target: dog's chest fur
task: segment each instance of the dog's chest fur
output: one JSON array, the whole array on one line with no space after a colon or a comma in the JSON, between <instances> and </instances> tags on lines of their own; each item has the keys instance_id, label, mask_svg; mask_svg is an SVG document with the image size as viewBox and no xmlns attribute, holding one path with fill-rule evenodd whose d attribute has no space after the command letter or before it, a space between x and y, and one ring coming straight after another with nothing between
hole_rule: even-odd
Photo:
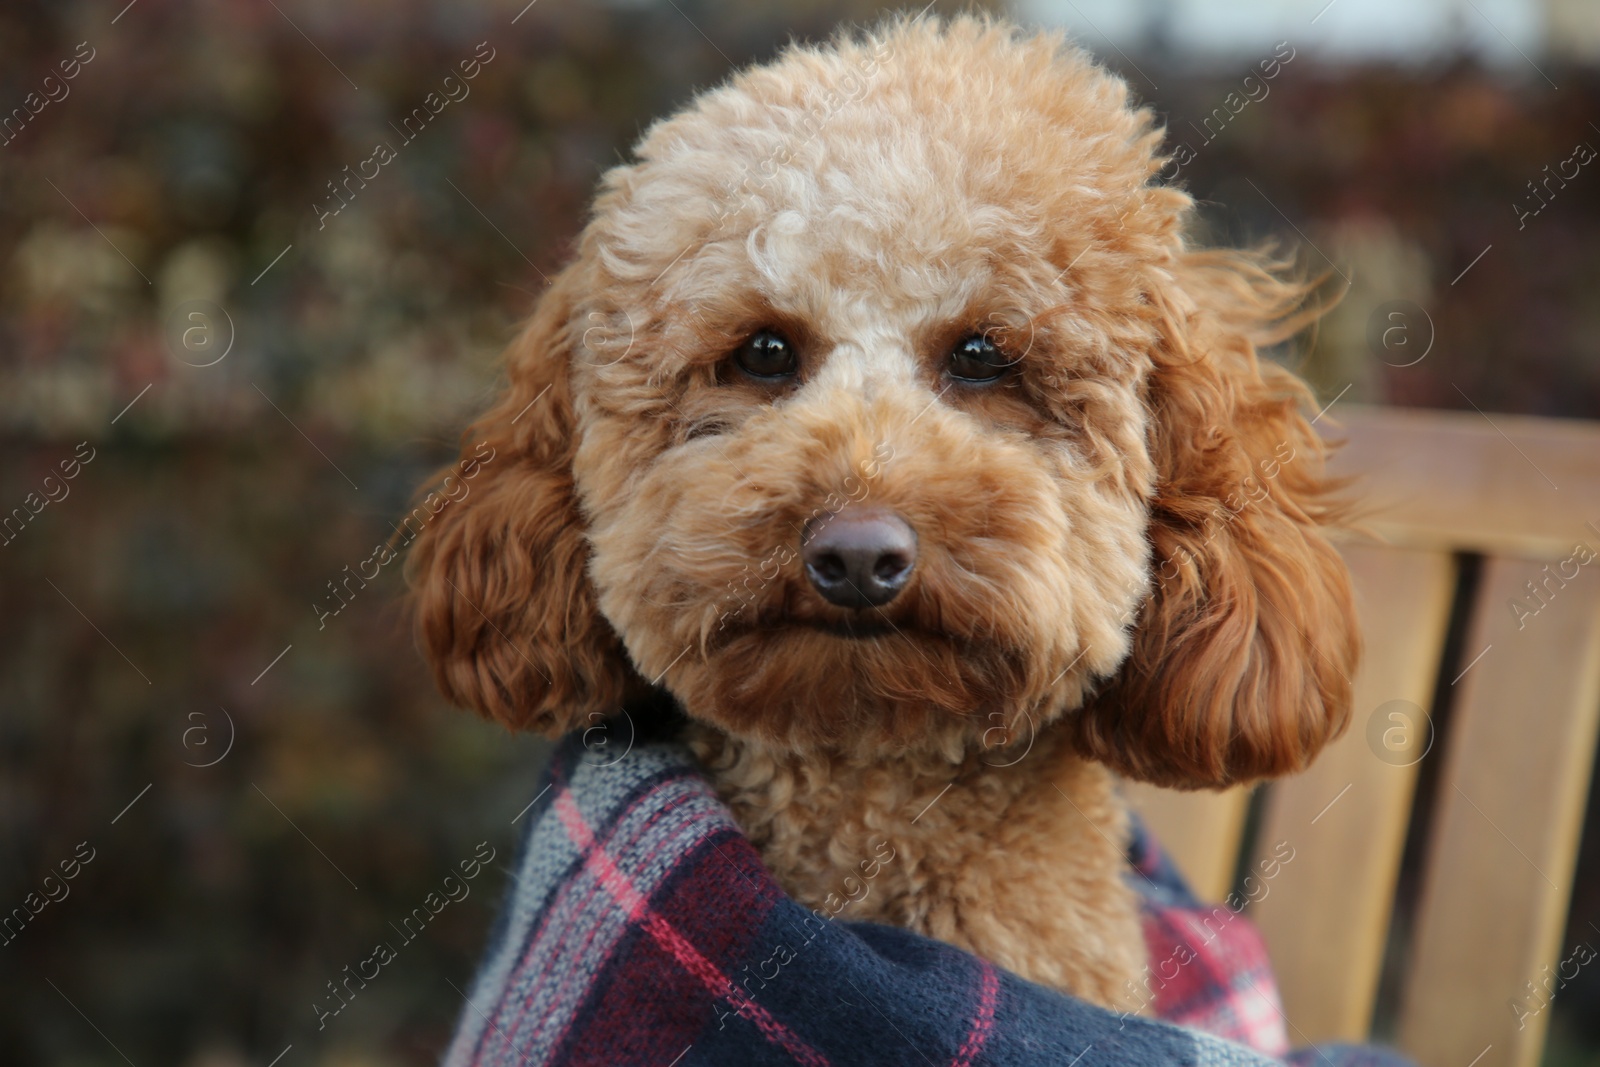
<instances>
[{"instance_id":1,"label":"dog's chest fur","mask_svg":"<svg viewBox=\"0 0 1600 1067\"><path fill-rule=\"evenodd\" d=\"M875 761L780 753L695 725L689 741L741 826L784 889L802 904L826 916L895 924L966 949L1026 978L1106 1006L1127 1006L1145 962L1135 893L1122 881L1127 818L1109 770L1066 753L1047 731L1024 756L991 753L956 765L937 757L905 757Z\"/></svg>"}]
</instances>

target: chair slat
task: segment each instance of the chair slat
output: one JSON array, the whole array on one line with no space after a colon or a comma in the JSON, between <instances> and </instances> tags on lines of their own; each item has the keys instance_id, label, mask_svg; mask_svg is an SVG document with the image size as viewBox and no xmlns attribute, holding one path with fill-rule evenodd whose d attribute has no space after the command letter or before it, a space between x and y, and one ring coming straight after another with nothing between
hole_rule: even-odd
<instances>
[{"instance_id":1,"label":"chair slat","mask_svg":"<svg viewBox=\"0 0 1600 1067\"><path fill-rule=\"evenodd\" d=\"M1249 912L1266 937L1295 1042L1367 1039L1417 769L1429 731L1419 712L1431 703L1455 586L1455 561L1449 554L1350 544L1343 550L1354 579L1364 643L1363 661L1354 680L1352 725L1306 772L1271 785L1256 849L1259 867L1281 842L1294 849L1293 859L1249 892L1263 894ZM1367 725L1375 715L1379 721L1377 743L1388 758L1376 755ZM1402 700L1417 710L1386 706Z\"/></svg>"},{"instance_id":2,"label":"chair slat","mask_svg":"<svg viewBox=\"0 0 1600 1067\"><path fill-rule=\"evenodd\" d=\"M1216 792L1190 792L1162 789L1142 783L1126 782L1123 789L1130 804L1143 817L1163 849L1169 854L1192 888L1204 900L1221 900L1231 889L1250 792L1246 787Z\"/></svg>"},{"instance_id":3,"label":"chair slat","mask_svg":"<svg viewBox=\"0 0 1600 1067\"><path fill-rule=\"evenodd\" d=\"M1526 997L1525 982L1535 981L1571 947L1561 943L1600 711L1600 560L1589 561L1563 588L1553 585L1537 615L1519 619L1509 604L1526 596L1525 581L1544 578L1540 563L1494 557L1488 561L1463 657L1469 664L1459 682L1428 855L1415 939L1401 1005L1400 1044L1424 1065L1530 1066L1537 1062L1550 1012L1546 1007L1519 1020L1511 1005Z\"/></svg>"},{"instance_id":4,"label":"chair slat","mask_svg":"<svg viewBox=\"0 0 1600 1067\"><path fill-rule=\"evenodd\" d=\"M1342 406L1333 413L1343 424L1330 430L1329 436L1349 441L1335 456L1334 470L1360 476L1354 495L1373 512L1370 528L1397 544L1526 556L1545 556L1566 550L1594 516L1593 504L1600 499L1600 424L1509 415Z\"/></svg>"}]
</instances>

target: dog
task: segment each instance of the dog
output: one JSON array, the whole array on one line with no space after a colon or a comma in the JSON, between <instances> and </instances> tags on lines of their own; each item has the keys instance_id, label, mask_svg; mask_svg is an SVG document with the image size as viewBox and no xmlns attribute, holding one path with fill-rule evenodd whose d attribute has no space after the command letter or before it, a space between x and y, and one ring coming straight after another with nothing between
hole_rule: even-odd
<instances>
[{"instance_id":1,"label":"dog","mask_svg":"<svg viewBox=\"0 0 1600 1067\"><path fill-rule=\"evenodd\" d=\"M971 16L902 18L746 69L647 130L632 161L608 171L574 251L507 352L505 390L464 435L463 453L490 454L470 498L444 508L420 533L408 562L420 643L445 695L512 728L565 733L668 693L717 789L786 892L817 910L850 896L849 917L895 924L972 951L1022 976L1111 1008L1137 1002L1145 956L1135 894L1124 881L1129 820L1117 776L1178 788L1223 787L1300 770L1346 725L1358 642L1348 573L1327 535L1344 514L1303 382L1258 354L1314 319L1309 282L1271 251L1192 247L1192 198L1160 181L1162 132L1123 82L1058 35Z\"/></svg>"}]
</instances>

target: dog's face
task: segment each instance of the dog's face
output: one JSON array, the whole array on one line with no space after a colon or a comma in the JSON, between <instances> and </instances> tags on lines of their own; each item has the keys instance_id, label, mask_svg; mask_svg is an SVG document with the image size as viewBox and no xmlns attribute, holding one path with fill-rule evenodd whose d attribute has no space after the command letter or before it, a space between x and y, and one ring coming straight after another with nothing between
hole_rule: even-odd
<instances>
[{"instance_id":1,"label":"dog's face","mask_svg":"<svg viewBox=\"0 0 1600 1067\"><path fill-rule=\"evenodd\" d=\"M442 685L453 697L514 724L566 729L650 683L667 687L693 717L768 744L870 753L932 745L951 751L1064 717L1083 751L1152 780L1208 785L1300 766L1343 721L1354 642L1345 573L1321 535L1321 447L1295 408L1305 393L1287 373L1256 362L1254 347L1305 295L1256 256L1186 250L1187 196L1149 184L1161 161L1149 114L1130 108L1123 84L1056 41L964 19L945 27L917 20L746 72L649 131L634 163L610 172L575 260L554 283L509 359L510 389L468 436L497 450L474 497L448 506L421 532L414 563L424 636Z\"/></svg>"}]
</instances>

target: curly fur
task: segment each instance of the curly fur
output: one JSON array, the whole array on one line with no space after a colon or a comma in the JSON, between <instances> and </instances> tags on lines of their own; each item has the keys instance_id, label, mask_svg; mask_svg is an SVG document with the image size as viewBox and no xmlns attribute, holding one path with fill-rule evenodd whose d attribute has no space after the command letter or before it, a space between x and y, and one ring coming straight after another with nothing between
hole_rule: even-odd
<instances>
[{"instance_id":1,"label":"curly fur","mask_svg":"<svg viewBox=\"0 0 1600 1067\"><path fill-rule=\"evenodd\" d=\"M973 950L1028 977L1110 1005L1127 1000L1143 958L1134 900L1119 878L1126 819L1110 769L1168 786L1215 787L1300 769L1345 725L1356 642L1347 573L1321 531L1336 519L1303 384L1256 352L1302 326L1307 288L1264 252L1195 250L1185 241L1191 198L1155 183L1162 134L1120 81L1054 34L1027 35L994 20L900 20L745 71L646 132L632 162L609 171L576 251L507 355L508 387L463 440L497 450L475 493L424 528L410 562L421 642L446 695L511 727L563 732L664 687L692 720L692 742L780 882L801 901L821 908L883 840L895 853L850 915L901 924ZM797 550L806 520L864 499L899 512L918 532L919 558L910 585L854 638L838 632L855 613L826 603L807 584ZM729 373L727 358L745 336L779 327L800 350L799 378L776 390ZM977 331L996 339L1017 364L1000 384L976 389L943 376L949 347Z\"/></svg>"}]
</instances>

